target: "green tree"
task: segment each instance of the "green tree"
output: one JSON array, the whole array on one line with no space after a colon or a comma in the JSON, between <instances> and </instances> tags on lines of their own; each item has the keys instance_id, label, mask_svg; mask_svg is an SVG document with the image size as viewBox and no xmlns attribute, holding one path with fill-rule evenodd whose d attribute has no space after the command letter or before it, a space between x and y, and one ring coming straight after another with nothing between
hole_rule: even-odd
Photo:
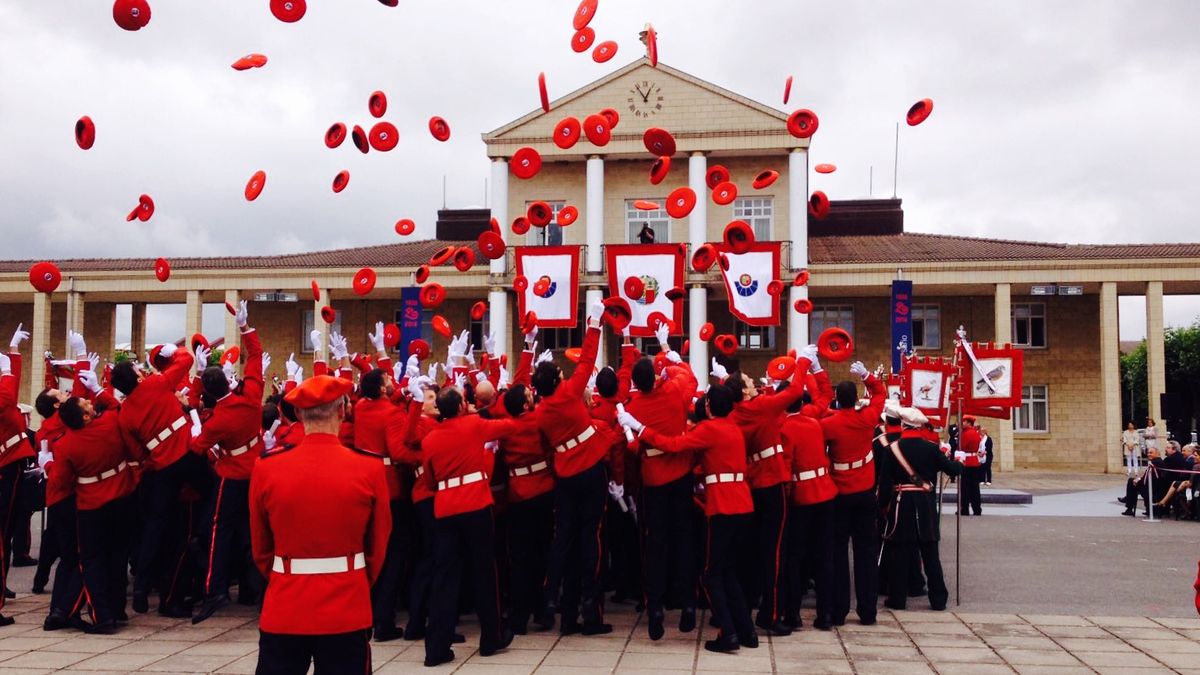
<instances>
[{"instance_id":1,"label":"green tree","mask_svg":"<svg viewBox=\"0 0 1200 675\"><path fill-rule=\"evenodd\" d=\"M1140 427L1148 414L1147 395L1147 346L1144 340L1133 350L1120 356L1120 376L1122 383L1122 412L1124 421L1132 421Z\"/></svg>"},{"instance_id":2,"label":"green tree","mask_svg":"<svg viewBox=\"0 0 1200 675\"><path fill-rule=\"evenodd\" d=\"M1180 413L1174 421L1179 430L1172 428L1177 437L1182 437L1186 443L1192 427L1192 421L1200 412L1200 320L1188 327L1166 329L1164 337L1166 381L1167 391L1178 396Z\"/></svg>"}]
</instances>

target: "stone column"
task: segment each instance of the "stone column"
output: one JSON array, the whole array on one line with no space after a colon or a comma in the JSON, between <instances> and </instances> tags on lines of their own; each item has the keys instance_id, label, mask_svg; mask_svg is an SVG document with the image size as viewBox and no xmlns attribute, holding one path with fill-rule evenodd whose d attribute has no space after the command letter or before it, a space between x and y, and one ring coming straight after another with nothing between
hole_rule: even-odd
<instances>
[{"instance_id":1,"label":"stone column","mask_svg":"<svg viewBox=\"0 0 1200 675\"><path fill-rule=\"evenodd\" d=\"M235 316L230 315L227 310L224 314L224 348L227 349L233 346L240 344L240 330L237 324ZM239 290L226 290L224 294L224 302L237 309L241 298ZM185 341L190 335L185 337Z\"/></svg>"},{"instance_id":2,"label":"stone column","mask_svg":"<svg viewBox=\"0 0 1200 675\"><path fill-rule=\"evenodd\" d=\"M998 344L1010 343L1012 339L1011 294L1011 284L1002 283L995 286L994 314L995 328L995 337L994 342ZM1015 468L1014 435L1011 421L1000 420L995 425L994 448L995 456L999 463L999 471L1010 471Z\"/></svg>"},{"instance_id":3,"label":"stone column","mask_svg":"<svg viewBox=\"0 0 1200 675\"><path fill-rule=\"evenodd\" d=\"M202 332L203 301L201 292L197 290L188 290L186 294L185 317L185 332L184 339L189 340L190 336L196 333Z\"/></svg>"},{"instance_id":4,"label":"stone column","mask_svg":"<svg viewBox=\"0 0 1200 675\"><path fill-rule=\"evenodd\" d=\"M590 274L600 274L603 269L603 247L605 223L604 214L605 199L604 162L602 157L594 155L587 158L586 166L586 271ZM593 304L603 300L603 288L599 286L587 288L582 312L585 317ZM606 361L605 339L602 331L596 366L603 367Z\"/></svg>"},{"instance_id":5,"label":"stone column","mask_svg":"<svg viewBox=\"0 0 1200 675\"><path fill-rule=\"evenodd\" d=\"M72 331L82 334L87 337L85 329L85 301L83 293L74 291L68 291L67 295L66 324L66 334ZM59 358L74 358L76 355L67 353Z\"/></svg>"},{"instance_id":6,"label":"stone column","mask_svg":"<svg viewBox=\"0 0 1200 675\"><path fill-rule=\"evenodd\" d=\"M23 370L27 373L25 382L18 384L24 388L25 395L19 398L24 402L32 403L37 393L42 390L46 373L44 354L50 349L52 325L51 310L51 294L36 292L33 295L33 315L31 324L26 328L31 332L29 359L27 363L23 363ZM34 411L33 418L36 425L40 427L41 417Z\"/></svg>"},{"instance_id":7,"label":"stone column","mask_svg":"<svg viewBox=\"0 0 1200 675\"><path fill-rule=\"evenodd\" d=\"M489 305L489 331L495 335L496 339L497 356L504 354L513 354L511 329L509 323L508 294L506 288L499 286L493 286L489 291L488 299ZM515 372L515 361L514 363L511 372Z\"/></svg>"},{"instance_id":8,"label":"stone column","mask_svg":"<svg viewBox=\"0 0 1200 675\"><path fill-rule=\"evenodd\" d=\"M1119 332L1117 287L1115 282L1103 282L1101 286L1100 301L1100 369L1103 404L1102 408L1103 430L1099 435L1101 446L1099 450L1105 454L1107 471L1111 473L1123 472L1123 454L1119 436L1123 427L1121 417L1121 395L1122 389L1119 366Z\"/></svg>"},{"instance_id":9,"label":"stone column","mask_svg":"<svg viewBox=\"0 0 1200 675\"><path fill-rule=\"evenodd\" d=\"M1166 391L1163 303L1163 285L1161 281L1147 282L1145 295L1146 319L1148 415L1155 420L1159 441L1158 446L1160 450L1165 447L1166 427L1162 415L1160 395Z\"/></svg>"},{"instance_id":10,"label":"stone column","mask_svg":"<svg viewBox=\"0 0 1200 675\"><path fill-rule=\"evenodd\" d=\"M690 342L689 362L702 388L708 382L709 364L708 343L700 338L700 331L707 318L707 301L708 291L704 284L695 284L688 291L688 303L686 309L688 313L689 325L688 335ZM709 202L706 179L707 161L705 154L701 152L694 152L689 158L689 187L697 194L697 203L688 219L688 232L690 251L694 251L707 240L707 210ZM690 269L690 261L685 260L685 268Z\"/></svg>"},{"instance_id":11,"label":"stone column","mask_svg":"<svg viewBox=\"0 0 1200 675\"><path fill-rule=\"evenodd\" d=\"M808 267L809 262L808 255L807 228L808 220L808 158L806 149L798 148L789 153L788 172L788 237L790 244L790 276L794 277L795 273ZM808 316L795 311L793 307L797 300L809 297L808 286L797 287L790 284L791 278L785 278L789 291L787 303L783 310L788 318L788 348L799 350L810 343Z\"/></svg>"},{"instance_id":12,"label":"stone column","mask_svg":"<svg viewBox=\"0 0 1200 675\"><path fill-rule=\"evenodd\" d=\"M326 288L324 296L324 303L320 301L314 301L313 308L313 328L321 333L322 336L320 342L321 347L320 356L328 361L329 355L328 347L331 328L321 317L321 309L326 303L333 308L333 303L332 292ZM309 335L303 335L302 337L305 341L309 341ZM335 369L336 365L331 363L330 367ZM318 355L314 354L314 361ZM310 369L309 376L313 373Z\"/></svg>"},{"instance_id":13,"label":"stone column","mask_svg":"<svg viewBox=\"0 0 1200 675\"><path fill-rule=\"evenodd\" d=\"M507 159L503 158L497 158L492 161L491 172L491 214L499 223L502 238L509 244L510 222L508 212L508 185L509 169ZM506 255L489 262L489 270L491 274L506 274Z\"/></svg>"},{"instance_id":14,"label":"stone column","mask_svg":"<svg viewBox=\"0 0 1200 675\"><path fill-rule=\"evenodd\" d=\"M145 351L146 335L146 321L147 307L146 303L133 303L131 306L131 327L130 350L135 354L139 356Z\"/></svg>"}]
</instances>

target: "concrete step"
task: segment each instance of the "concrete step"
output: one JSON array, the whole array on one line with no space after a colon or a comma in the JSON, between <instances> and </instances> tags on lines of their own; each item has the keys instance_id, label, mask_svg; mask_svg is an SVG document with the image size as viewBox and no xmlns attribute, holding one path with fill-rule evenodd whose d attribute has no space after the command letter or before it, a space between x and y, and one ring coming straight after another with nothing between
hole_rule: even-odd
<instances>
[{"instance_id":1,"label":"concrete step","mask_svg":"<svg viewBox=\"0 0 1200 675\"><path fill-rule=\"evenodd\" d=\"M981 503L986 504L1026 505L1033 503L1033 495L1027 492L1005 488L983 487L981 491ZM942 496L942 503L956 503L957 499L956 486L948 486Z\"/></svg>"}]
</instances>

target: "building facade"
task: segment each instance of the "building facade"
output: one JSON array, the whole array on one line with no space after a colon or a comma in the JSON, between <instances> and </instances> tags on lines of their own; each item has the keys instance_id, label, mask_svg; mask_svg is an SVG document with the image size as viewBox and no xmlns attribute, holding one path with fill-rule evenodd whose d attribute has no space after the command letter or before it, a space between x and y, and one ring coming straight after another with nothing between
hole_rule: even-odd
<instances>
[{"instance_id":1,"label":"building facade","mask_svg":"<svg viewBox=\"0 0 1200 675\"><path fill-rule=\"evenodd\" d=\"M1158 394L1164 391L1163 295L1200 293L1200 245L1064 245L906 233L899 200L836 201L829 217L819 222L808 217L808 142L786 132L787 114L666 66L639 60L553 103L550 114L539 110L483 135L492 169L491 213L503 226L508 255L464 272L439 266L431 278L446 287L449 299L437 311L457 330L470 328L478 348L484 333L494 331L507 354L520 344L513 291L513 246L580 244L580 311L607 294L604 245L634 242L643 222L651 223L660 240L694 247L719 239L726 223L737 218L751 223L759 240L782 241L781 279L808 268L810 285L788 288L781 326L755 329L732 319L720 275L686 272L685 320L690 362L701 378L708 372L709 349L697 334L705 321L739 337L739 359L747 372L761 372L771 357L808 343L826 327L840 326L853 333L857 357L870 367L891 362L890 283L899 277L914 282L914 346L921 355L951 355L955 328L963 326L972 340L1017 344L1026 350L1023 403L1012 421L984 421L996 443L999 468L1032 467L1094 471L1120 471L1121 388L1118 367L1118 296L1145 295L1151 416L1159 420ZM203 305L251 299L251 314L279 375L290 352L309 368L309 330L330 331L318 315L322 304L338 310L336 328L349 337L352 351L369 349L366 336L377 320L398 321L402 289L414 286L413 271L446 244L474 245L461 226L438 227L440 239L280 256L173 259L170 281L159 283L153 275L153 259L60 260L64 281L54 294L36 293L26 279L31 261L0 261L0 331L22 322L34 332L24 349L23 401L32 401L44 379L43 352L62 355L68 329L83 330L93 351L111 355L116 341L116 306L132 305L132 345L144 345L146 306L157 303L184 304L186 318L178 337L200 332ZM583 138L567 151L551 142L555 125L567 115L582 119L605 108L615 108L621 116L608 144L598 148ZM578 207L580 218L568 227L533 228L526 236L515 236L507 226L535 200ZM652 157L642 145L647 127L668 128L679 144L666 179L655 187L648 179ZM670 191L685 184L697 192L698 204L687 219L633 208L633 200L663 201ZM718 164L728 168L741 193L729 206L714 204L704 179L707 169ZM510 174L507 160L524 145L537 148L545 162L536 177L523 181ZM544 330L541 345L559 351L580 343L580 328ZM375 290L364 298L351 292L353 273L369 265L379 274ZM750 180L765 168L779 171L780 178L765 190L752 190ZM468 309L480 299L489 301L488 316L472 322ZM427 327L432 312L424 312L424 333L438 351L448 343ZM791 310L794 300L810 296L815 311L806 316ZM236 326L227 315L223 336L228 346L238 342ZM847 364L826 364L835 380L847 375ZM322 303L311 302L311 281L323 288ZM602 355L614 360L617 345L606 344Z\"/></svg>"}]
</instances>

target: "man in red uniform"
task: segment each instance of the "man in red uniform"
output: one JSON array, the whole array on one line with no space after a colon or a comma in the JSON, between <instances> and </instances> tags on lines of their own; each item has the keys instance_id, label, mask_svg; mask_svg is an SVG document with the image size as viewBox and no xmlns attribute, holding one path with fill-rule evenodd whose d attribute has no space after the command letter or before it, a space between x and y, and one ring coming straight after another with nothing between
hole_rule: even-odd
<instances>
[{"instance_id":1,"label":"man in red uniform","mask_svg":"<svg viewBox=\"0 0 1200 675\"><path fill-rule=\"evenodd\" d=\"M743 646L754 648L759 646L748 605L736 573L736 562L741 548L749 543L753 502L746 481L747 457L744 437L740 427L728 418L734 407L735 392L725 385L715 385L696 403L703 406L705 419L687 433L667 435L645 426L632 414L624 411L617 416L621 424L638 433L642 441L667 453L698 453L704 476L705 494L705 512L708 524L707 551L701 578L710 601L715 622L721 628L718 637L705 642L705 649L716 652L733 652Z\"/></svg>"},{"instance_id":2,"label":"man in red uniform","mask_svg":"<svg viewBox=\"0 0 1200 675\"><path fill-rule=\"evenodd\" d=\"M981 502L980 483L982 482L984 470L983 466L986 459L986 452L982 445L982 437L976 425L976 418L971 415L964 415L962 419L962 431L960 436L959 447L955 459L961 461L963 469L960 481L960 514L966 516L973 514L977 516L981 515Z\"/></svg>"},{"instance_id":3,"label":"man in red uniform","mask_svg":"<svg viewBox=\"0 0 1200 675\"><path fill-rule=\"evenodd\" d=\"M263 391L262 347L256 331L248 326L246 302L242 300L235 316L245 350L246 360L241 392L232 391L223 369L213 366L205 370L201 379L206 394L216 401L212 414L191 442L191 451L208 456L218 477L212 495L210 507L210 530L207 534L207 568L204 581L204 600L191 619L194 624L203 621L229 602L228 590L235 559L244 559L246 567L239 590L239 598L256 596L262 582L252 564L250 545L248 500L251 472L261 451L261 430Z\"/></svg>"},{"instance_id":4,"label":"man in red uniform","mask_svg":"<svg viewBox=\"0 0 1200 675\"><path fill-rule=\"evenodd\" d=\"M7 591L8 557L4 543L9 540L11 510L20 481L21 461L34 455L34 448L27 442L25 417L18 407L21 369L20 343L30 336L19 324L11 339L8 354L0 353L0 591ZM0 614L0 626L12 624L13 619ZM0 611L4 610L4 593L0 593Z\"/></svg>"},{"instance_id":5,"label":"man in red uniform","mask_svg":"<svg viewBox=\"0 0 1200 675\"><path fill-rule=\"evenodd\" d=\"M856 612L863 625L874 625L877 613L879 533L877 525L876 481L872 439L886 399L886 387L857 360L850 367L850 372L862 379L869 395L869 403L861 409L856 408L858 397L857 385L851 381L842 381L835 388L837 410L820 420L832 465L832 477L839 491L834 503L834 587L832 621L834 625L843 625L849 610L850 579L847 546L852 539L854 551L854 586L857 603Z\"/></svg>"},{"instance_id":6,"label":"man in red uniform","mask_svg":"<svg viewBox=\"0 0 1200 675\"><path fill-rule=\"evenodd\" d=\"M578 625L578 608L563 606L561 633L581 632L586 635L610 633L612 626L603 622L603 596L599 581L601 562L600 555L601 527L608 497L608 479L604 461L610 448L610 434L597 431L583 398L597 355L600 336L599 320L603 313L603 305L597 303L590 309L587 331L576 368L571 378L564 381L561 369L552 362L538 363L532 378L534 388L541 399L534 414L534 420L547 444L554 449L554 468L557 479L555 491L555 530L549 558L545 589L548 613L556 606L567 568L580 573L583 626ZM577 551L578 559L568 561L572 551ZM553 622L547 616L540 623Z\"/></svg>"},{"instance_id":7,"label":"man in red uniform","mask_svg":"<svg viewBox=\"0 0 1200 675\"><path fill-rule=\"evenodd\" d=\"M69 431L57 442L49 475L55 491L62 492L73 488L76 496L79 556L86 593L94 611L95 623L87 632L111 634L117 630L117 622L126 621L125 604L126 568L129 557L129 535L134 516L134 505L131 497L136 481L130 462L136 458L120 432L116 400L101 389L93 372L84 380L95 401L77 397L70 398L59 407L59 416Z\"/></svg>"},{"instance_id":8,"label":"man in red uniform","mask_svg":"<svg viewBox=\"0 0 1200 675\"><path fill-rule=\"evenodd\" d=\"M643 439L636 442L637 448L642 455L641 474L643 485L641 504L645 573L644 580L649 638L655 641L664 636L664 598L669 580L676 585L681 608L680 631L689 632L695 627L695 584L697 577L692 529L693 476L692 468L695 458L692 452L667 453ZM687 426L687 415L697 388L697 380L690 367L666 345L667 332L657 335L671 365L665 371L666 378L659 381L652 358L641 358L633 365L631 379L637 391L625 407L630 414L662 435L675 436L683 433Z\"/></svg>"},{"instance_id":9,"label":"man in red uniform","mask_svg":"<svg viewBox=\"0 0 1200 675\"><path fill-rule=\"evenodd\" d=\"M488 657L507 647L513 641L513 631L501 627L494 538L493 498L489 482L492 451L484 445L516 433L520 423L514 420L489 420L468 413L466 400L456 387L446 387L438 394L436 404L442 421L421 440L423 481L435 486L434 507L434 572L429 629L425 641L425 666L430 667L454 660L451 647L459 600L459 585L465 564L473 587L473 595L480 623L480 656Z\"/></svg>"},{"instance_id":10,"label":"man in red uniform","mask_svg":"<svg viewBox=\"0 0 1200 675\"><path fill-rule=\"evenodd\" d=\"M159 351L159 356L168 360L168 365L159 373L143 375L128 361L115 365L111 378L113 388L125 395L118 417L121 430L130 446L143 456L142 492L144 499L144 520L136 557L137 563L132 596L132 608L139 613L148 612L148 591L156 583L161 592L159 610L161 614L176 617L191 616L190 608L183 604L183 592L172 592L171 573L176 565L165 559L168 524L178 515L180 490L187 484L203 495L210 487L210 473L203 458L189 451L191 422L176 397L176 392L187 377L193 364L193 355L169 342ZM173 607L166 599L177 598Z\"/></svg>"},{"instance_id":11,"label":"man in red uniform","mask_svg":"<svg viewBox=\"0 0 1200 675\"><path fill-rule=\"evenodd\" d=\"M380 462L345 449L336 438L353 386L348 379L316 375L285 396L305 426L305 439L295 447L280 446L264 455L252 477L249 502L254 563L268 581L261 614L257 673L264 675L302 675L313 664L317 673L360 675L372 670L369 641L372 623L371 586L383 567L391 524L387 482Z\"/></svg>"}]
</instances>

